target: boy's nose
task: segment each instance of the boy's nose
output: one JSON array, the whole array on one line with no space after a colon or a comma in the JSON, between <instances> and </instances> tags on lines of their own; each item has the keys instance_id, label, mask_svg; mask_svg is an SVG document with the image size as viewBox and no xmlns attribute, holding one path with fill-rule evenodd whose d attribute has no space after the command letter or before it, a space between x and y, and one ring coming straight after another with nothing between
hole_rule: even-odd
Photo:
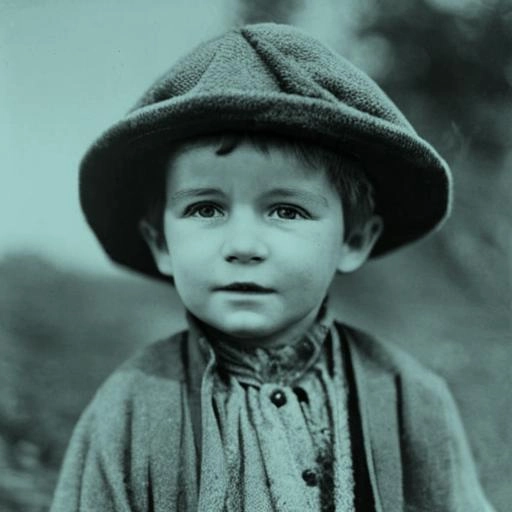
<instances>
[{"instance_id":1,"label":"boy's nose","mask_svg":"<svg viewBox=\"0 0 512 512\"><path fill-rule=\"evenodd\" d=\"M231 263L257 263L265 260L268 256L268 249L266 245L256 233L247 226L240 225L237 229L227 232L225 241L222 248L222 255L225 260Z\"/></svg>"}]
</instances>

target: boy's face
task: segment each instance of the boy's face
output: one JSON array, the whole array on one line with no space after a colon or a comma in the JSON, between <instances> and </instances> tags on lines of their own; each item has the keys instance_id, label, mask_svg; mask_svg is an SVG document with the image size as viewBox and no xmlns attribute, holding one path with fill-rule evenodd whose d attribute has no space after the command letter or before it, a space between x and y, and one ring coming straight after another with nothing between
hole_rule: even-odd
<instances>
[{"instance_id":1,"label":"boy's face","mask_svg":"<svg viewBox=\"0 0 512 512\"><path fill-rule=\"evenodd\" d=\"M202 321L228 338L248 344L254 343L272 345L289 342L302 334L313 322L337 270L350 271L362 264L371 248L353 248L343 241L344 227L341 199L323 172L312 170L284 151L270 148L268 156L247 144L242 144L227 155L215 155L215 147L208 145L184 150L170 165L167 187L167 203L164 215L164 231L167 247L160 246L146 237L161 272L174 278L175 287L185 307ZM225 290L234 283L255 283L268 291Z\"/></svg>"}]
</instances>

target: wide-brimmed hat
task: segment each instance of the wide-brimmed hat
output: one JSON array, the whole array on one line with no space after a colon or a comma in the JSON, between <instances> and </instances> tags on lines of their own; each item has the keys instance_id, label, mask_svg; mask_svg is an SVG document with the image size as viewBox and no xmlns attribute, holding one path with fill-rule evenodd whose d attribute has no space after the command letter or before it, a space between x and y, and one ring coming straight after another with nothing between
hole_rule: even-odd
<instances>
[{"instance_id":1,"label":"wide-brimmed hat","mask_svg":"<svg viewBox=\"0 0 512 512\"><path fill-rule=\"evenodd\" d=\"M149 164L151 152L170 146L182 139L224 132L261 132L312 141L337 151L358 155L374 187L377 213L383 217L384 229L370 256L378 256L418 239L440 226L449 213L451 198L451 177L447 164L429 144L419 137L400 111L374 81L339 55L314 38L291 26L266 23L243 26L200 45L179 61L150 87L129 113L100 136L91 146L82 161L80 171L80 200L87 220L105 250L114 261L149 275L161 277L137 225L146 211L140 183L152 179L154 170Z\"/></svg>"}]
</instances>

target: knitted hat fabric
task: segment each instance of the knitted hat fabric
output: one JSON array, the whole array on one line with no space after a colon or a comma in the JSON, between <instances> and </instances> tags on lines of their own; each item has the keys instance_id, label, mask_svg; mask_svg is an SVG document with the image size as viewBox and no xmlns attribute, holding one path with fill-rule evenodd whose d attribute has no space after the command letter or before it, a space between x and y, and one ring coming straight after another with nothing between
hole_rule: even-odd
<instances>
[{"instance_id":1,"label":"knitted hat fabric","mask_svg":"<svg viewBox=\"0 0 512 512\"><path fill-rule=\"evenodd\" d=\"M100 136L85 154L80 167L80 201L87 220L106 252L114 261L151 276L161 277L137 226L146 211L140 181L151 180L155 170L144 164L144 155L184 139L224 132L262 132L314 142L338 152L347 152L358 157L374 186L377 213L383 217L384 229L370 256L378 256L414 241L440 226L449 213L451 202L451 178L448 166L432 147L418 136L407 120L376 83L342 57L312 37L291 26L267 23L244 26L200 45L179 61L150 87L129 113Z\"/></svg>"}]
</instances>

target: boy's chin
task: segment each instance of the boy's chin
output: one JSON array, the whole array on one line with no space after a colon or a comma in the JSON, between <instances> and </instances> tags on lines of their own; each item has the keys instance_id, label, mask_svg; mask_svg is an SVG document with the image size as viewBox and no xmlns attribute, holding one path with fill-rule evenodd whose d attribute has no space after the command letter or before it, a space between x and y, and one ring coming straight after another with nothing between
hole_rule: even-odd
<instances>
[{"instance_id":1,"label":"boy's chin","mask_svg":"<svg viewBox=\"0 0 512 512\"><path fill-rule=\"evenodd\" d=\"M223 336L229 341L251 345L266 344L275 338L282 329L281 324L274 319L268 318L261 314L253 312L238 312L225 315L221 322L216 322L212 325L221 337Z\"/></svg>"},{"instance_id":2,"label":"boy's chin","mask_svg":"<svg viewBox=\"0 0 512 512\"><path fill-rule=\"evenodd\" d=\"M264 318L263 315L252 313L254 312L242 313L241 312L231 315L227 315L219 325L218 329L226 335L243 339L247 339L271 335L273 330L268 319Z\"/></svg>"}]
</instances>

